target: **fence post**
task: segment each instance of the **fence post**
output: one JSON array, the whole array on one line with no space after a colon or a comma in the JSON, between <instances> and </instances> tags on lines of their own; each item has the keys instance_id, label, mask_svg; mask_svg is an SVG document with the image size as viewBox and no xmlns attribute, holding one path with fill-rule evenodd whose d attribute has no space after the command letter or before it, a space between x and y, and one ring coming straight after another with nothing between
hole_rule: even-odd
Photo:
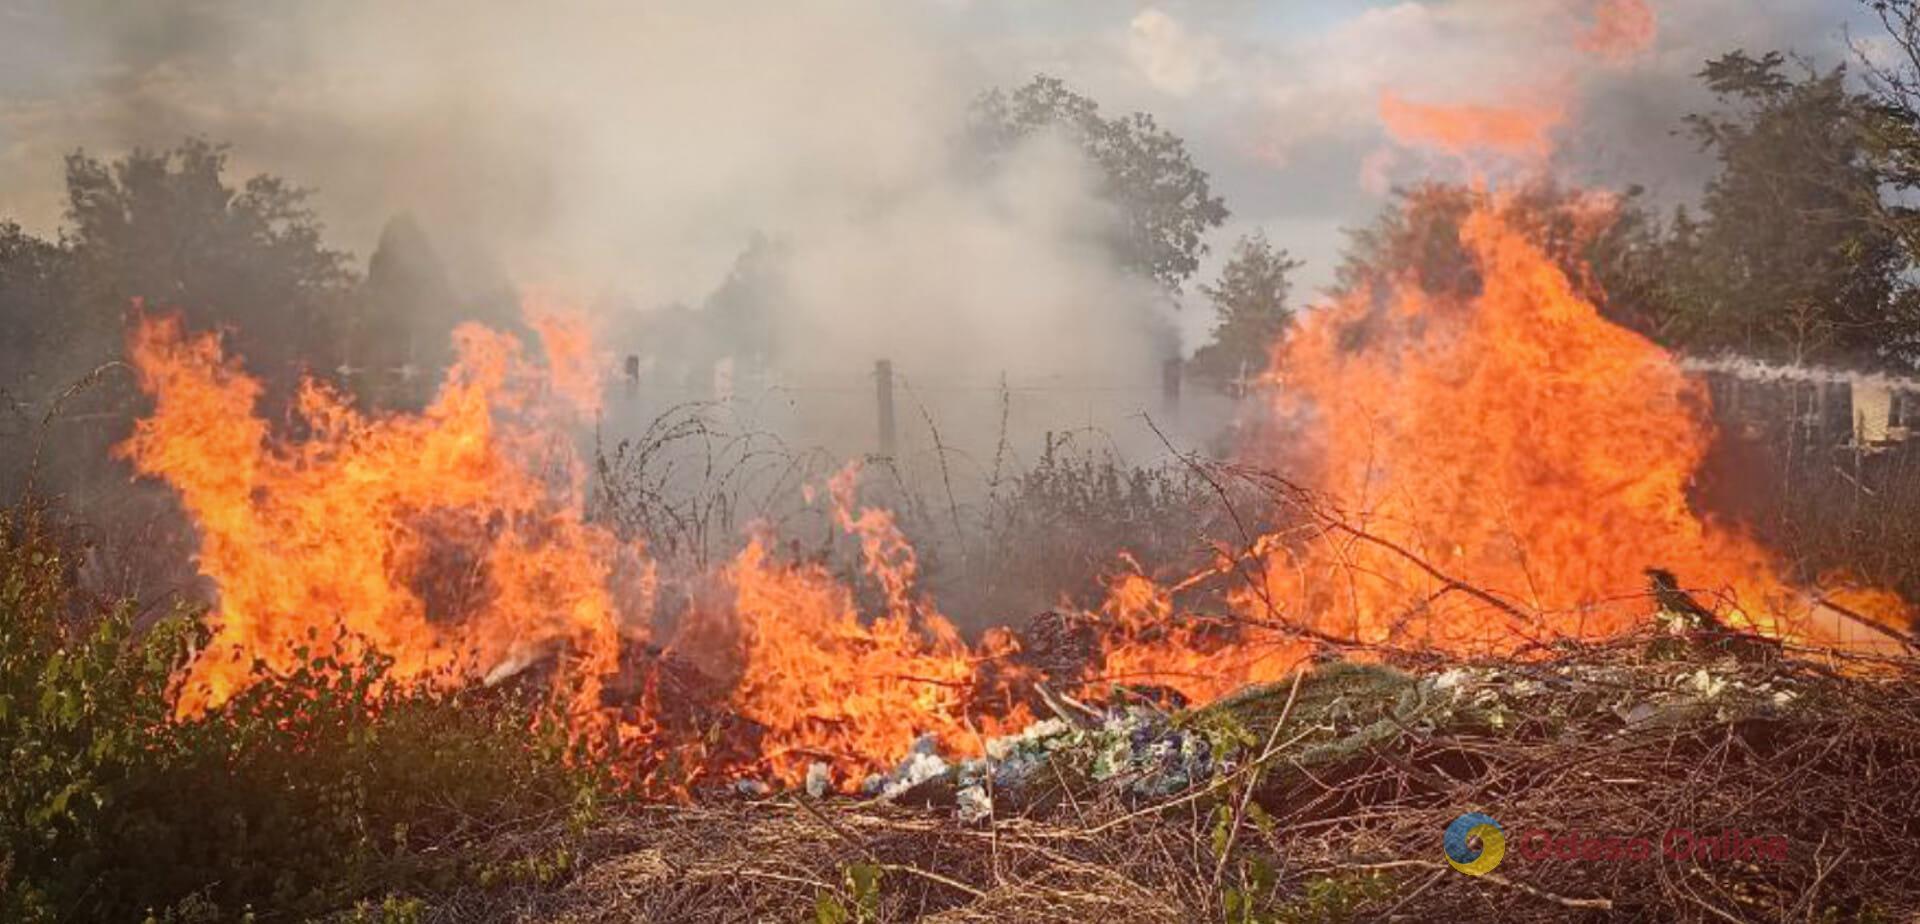
<instances>
[{"instance_id":1,"label":"fence post","mask_svg":"<svg viewBox=\"0 0 1920 924\"><path fill-rule=\"evenodd\" d=\"M880 455L891 456L895 453L895 416L893 394L893 372L890 360L882 359L876 361L875 369L879 446Z\"/></svg>"}]
</instances>

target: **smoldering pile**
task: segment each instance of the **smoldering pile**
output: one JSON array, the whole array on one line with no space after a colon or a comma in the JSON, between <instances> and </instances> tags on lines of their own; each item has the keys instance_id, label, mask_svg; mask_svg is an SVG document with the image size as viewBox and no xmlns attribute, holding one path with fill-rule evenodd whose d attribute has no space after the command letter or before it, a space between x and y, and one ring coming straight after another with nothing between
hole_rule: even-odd
<instances>
[{"instance_id":1,"label":"smoldering pile","mask_svg":"<svg viewBox=\"0 0 1920 924\"><path fill-rule=\"evenodd\" d=\"M838 908L871 919L1185 921L1240 909L1251 920L1443 919L1498 903L1507 919L1557 921L1571 918L1856 919L1920 903L1916 881L1900 872L1920 840L1920 660L1843 657L1787 647L1759 656L1714 634L1676 630L1670 623L1601 644L1567 642L1537 661L1462 661L1408 651L1368 663L1337 661L1198 709L1117 699L1097 705L1056 696L1062 711L968 759L937 754L927 743L857 796L815 788L713 791L693 804L636 806L574 840L579 871L563 886L496 895L453 895L435 906L453 917L572 920L794 918ZM1733 830L1788 840L1788 860L1660 852L1638 861L1552 857L1532 846L1534 833L1660 840L1671 831ZM1478 878L1448 869L1441 831L1465 812L1490 813L1509 833L1505 863ZM548 828L502 838L494 848L506 856L568 836Z\"/></svg>"}]
</instances>

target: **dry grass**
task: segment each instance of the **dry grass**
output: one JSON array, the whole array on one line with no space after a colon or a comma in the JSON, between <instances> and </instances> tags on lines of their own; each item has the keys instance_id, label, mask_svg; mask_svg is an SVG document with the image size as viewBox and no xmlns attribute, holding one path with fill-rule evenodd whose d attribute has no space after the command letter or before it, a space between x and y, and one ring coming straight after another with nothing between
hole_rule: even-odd
<instances>
[{"instance_id":1,"label":"dry grass","mask_svg":"<svg viewBox=\"0 0 1920 924\"><path fill-rule=\"evenodd\" d=\"M1760 663L1665 653L1647 637L1567 650L1545 663L1464 665L1468 675L1510 705L1507 721L1488 723L1484 710L1462 710L1437 727L1423 721L1330 757L1326 745L1349 731L1304 702L1279 725L1286 689L1241 696L1232 709L1271 748L1210 784L1153 803L1127 799L1099 786L1041 781L1015 799L1003 792L999 817L964 825L945 810L782 795L758 801L722 796L692 806L632 806L576 840L578 861L564 884L451 894L434 903L446 920L661 921L813 920L822 896L854 909L847 871L879 868L876 920L1107 922L1221 920L1239 891L1246 921L1382 920L1911 920L1920 910L1920 878L1910 871L1920 831L1920 664L1839 664L1807 655ZM1514 841L1497 873L1477 879L1448 869L1440 847L1443 827L1467 810L1488 812L1515 838L1531 830L1649 838L1657 844L1670 828L1783 835L1791 843L1788 860L1547 860L1521 855ZM504 838L493 848L508 856L548 849L564 834L549 827ZM1702 669L1732 692L1690 700L1694 672ZM1627 718L1620 706L1641 701L1660 706L1651 717ZM1360 706L1359 722L1394 712ZM1421 672L1461 666L1428 661Z\"/></svg>"}]
</instances>

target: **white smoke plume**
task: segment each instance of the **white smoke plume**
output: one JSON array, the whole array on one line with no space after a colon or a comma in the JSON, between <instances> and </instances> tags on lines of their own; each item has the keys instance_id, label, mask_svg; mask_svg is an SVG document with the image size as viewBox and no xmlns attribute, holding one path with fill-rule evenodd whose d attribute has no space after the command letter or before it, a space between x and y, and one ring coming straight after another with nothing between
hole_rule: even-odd
<instances>
[{"instance_id":1,"label":"white smoke plume","mask_svg":"<svg viewBox=\"0 0 1920 924\"><path fill-rule=\"evenodd\" d=\"M458 277L505 273L514 283L554 288L643 311L674 303L699 306L755 238L777 241L788 262L769 330L741 333L775 340L806 369L858 376L885 356L909 376L980 383L1045 374L1151 382L1176 345L1163 293L1117 266L1102 242L1118 217L1096 194L1093 170L1070 144L1039 136L983 176L959 154L968 103L982 90L1032 76L988 73L936 28L933 8L881 2L658 4L595 2L539 5L473 2L280 4L171 0L137 8L88 2L22 12L62 35L73 81L7 156L46 171L32 183L57 197L58 153L82 145L107 156L135 145L164 148L190 133L233 143L236 172L268 171L312 187L331 240L366 256L381 226L396 213L416 216ZM31 215L37 202L10 195L9 209Z\"/></svg>"}]
</instances>

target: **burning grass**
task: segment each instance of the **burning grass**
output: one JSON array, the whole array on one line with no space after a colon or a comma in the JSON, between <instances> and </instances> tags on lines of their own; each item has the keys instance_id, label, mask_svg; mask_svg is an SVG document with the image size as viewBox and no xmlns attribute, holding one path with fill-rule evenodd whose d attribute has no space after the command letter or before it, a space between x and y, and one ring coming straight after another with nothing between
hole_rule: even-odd
<instances>
[{"instance_id":1,"label":"burning grass","mask_svg":"<svg viewBox=\"0 0 1920 924\"><path fill-rule=\"evenodd\" d=\"M26 828L8 831L19 908L55 916L168 895L162 885L89 897L57 859L135 824L90 776L49 773L131 725L139 737L105 774L176 779L211 794L243 845L194 868L225 910L254 901L303 913L391 891L427 896L454 918L494 906L550 917L1066 918L1292 920L1523 910L1796 917L1912 909L1915 897L1878 865L1912 846L1914 704L1907 602L1872 588L1837 597L1749 535L1695 509L1691 488L1713 439L1707 393L1653 342L1609 323L1496 194L1472 193L1457 232L1460 264L1442 286L1410 269L1317 310L1276 348L1276 375L1234 463L1179 457L1178 480L1136 481L1126 504L1150 513L1137 524L1086 528L1103 541L1144 541L1040 620L964 634L929 590L928 559L852 464L831 475L788 454L771 481L800 495L825 541L803 550L775 516L738 523L726 483L769 456L746 440L689 495L648 474L657 446L681 434L714 444L700 423L672 423L600 463L595 491L571 433L594 407L592 348L577 325L538 305L542 347L469 325L439 396L419 413L368 413L318 382L304 386L286 426L271 425L255 405L262 388L215 338L148 316L131 333L131 362L155 408L121 449L137 471L170 484L199 531L198 567L217 592L193 629L128 641L124 617L87 650L113 693L95 698L93 674L69 674L61 627L9 635L24 685L9 693L10 735L48 754L23 766ZM1736 824L1803 845L1795 864L1555 861L1473 880L1443 865L1437 831L1468 809L1514 824L1516 853L1536 850L1535 831L1636 841ZM950 797L990 808L985 825L854 801L738 796L809 787L853 795L900 762L994 755L988 741L1049 715L1084 728L1025 777L970 786ZM553 818L575 773L678 808L634 807L609 826L575 836L514 821L524 805ZM330 838L310 842L322 865L288 883L250 857L309 841L283 834L311 815ZM1116 787L1115 766L1150 776L1157 760L1110 756L1174 734L1181 773ZM1160 510L1200 498L1211 508L1185 552L1161 536ZM1028 480L1033 496L1104 505L1121 491L1056 491L1061 470ZM31 538L8 548L21 574L41 574L48 553ZM19 602L21 626L55 621L52 592ZM203 838L165 808L169 838ZM1066 594L1085 573L1045 574Z\"/></svg>"},{"instance_id":2,"label":"burning grass","mask_svg":"<svg viewBox=\"0 0 1920 924\"><path fill-rule=\"evenodd\" d=\"M185 621L130 641L124 612L101 615L76 591L60 537L30 510L5 518L6 734L9 764L4 851L7 915L18 919L157 915L162 920L214 920L251 906L264 921L332 912L337 920L818 920L1251 921L1432 920L1497 913L1506 920L1899 920L1920 907L1920 890L1904 868L1920 843L1920 663L1788 649L1759 656L1675 620L1602 643L1563 642L1530 661L1456 659L1433 651L1371 649L1368 663L1339 662L1160 720L1216 742L1216 773L1149 798L1125 779L1093 780L1091 754L1065 747L993 797L993 812L969 822L925 788L888 802L787 792L760 799L707 789L695 805L625 801L565 765L561 741L525 731L541 709L501 688L455 699L370 693L377 669L344 684L325 670L260 684L199 723L169 722L163 690L186 649ZM1737 828L1745 838L1786 837L1785 862L1755 856L1620 859L1595 846L1590 856L1540 858L1531 833L1662 842L1675 829L1714 834ZM1465 811L1491 812L1510 833L1507 862L1479 879L1446 868L1441 829Z\"/></svg>"},{"instance_id":3,"label":"burning grass","mask_svg":"<svg viewBox=\"0 0 1920 924\"><path fill-rule=\"evenodd\" d=\"M73 587L69 550L26 511L8 521L9 626L39 626L38 635L9 634L10 703L10 741L31 743L71 776L16 774L10 798L45 815L41 826L7 830L8 899L23 918L174 908L176 920L245 908L297 915L339 910L346 919L521 920L940 920L1309 921L1489 914L1530 919L1895 919L1920 905L1902 865L1920 840L1920 663L1740 641L1753 638L1701 619L1699 601L1655 587L1640 604L1667 617L1603 642L1558 637L1493 660L1329 635L1311 627L1248 621L1225 608L1203 617L1213 581L1245 586L1247 558L1226 547L1212 570L1166 585L1135 575L1146 601L1123 638L1156 647L1167 630L1198 657L1192 677L1125 676L1113 645L1081 648L1082 663L1106 665L1082 691L1115 709L1131 702L1215 743L1216 772L1162 795L1092 778L1089 753L1068 749L1016 787L993 791L990 817L965 823L940 794L912 793L891 803L791 791L751 800L717 776L688 779L690 804L626 802L592 775L598 759L529 729L542 718L564 720L565 698L544 706L538 675L486 689L418 694L332 660L261 682L197 722L168 721L168 698L193 636L180 620L137 641ZM1516 855L1530 831L1660 841L1669 830L1719 831L1788 837L1788 861L1540 859ZM1194 464L1189 471L1228 497L1263 497L1311 535L1378 541L1300 488L1259 469ZM816 610L845 618L809 627L862 649L894 630L861 624L853 599L824 569L760 561L770 580L845 598L828 608L761 606L770 626ZM1209 705L1197 671L1264 649L1329 657L1299 682L1252 687ZM1439 832L1470 810L1491 812L1516 838L1494 876L1474 879L1446 868ZM654 702L712 708L658 734L714 734L730 708L758 735L781 728L748 691L700 693L658 682ZM901 699L870 704L924 721L926 685L895 678ZM905 554L875 519L871 560L902 570ZM1430 576L1483 608L1520 606L1438 572ZM901 627L928 616L927 606L896 581ZM134 728L133 744L85 758L109 728ZM89 861L115 871L105 892L84 891ZM63 646L96 669L48 668ZM1163 705L1183 687L1204 695L1190 710ZM966 754L977 741L962 722L946 746ZM102 626L92 642L70 633L71 625ZM857 505L843 496L839 515L858 521ZM855 713L825 726L862 729Z\"/></svg>"}]
</instances>

